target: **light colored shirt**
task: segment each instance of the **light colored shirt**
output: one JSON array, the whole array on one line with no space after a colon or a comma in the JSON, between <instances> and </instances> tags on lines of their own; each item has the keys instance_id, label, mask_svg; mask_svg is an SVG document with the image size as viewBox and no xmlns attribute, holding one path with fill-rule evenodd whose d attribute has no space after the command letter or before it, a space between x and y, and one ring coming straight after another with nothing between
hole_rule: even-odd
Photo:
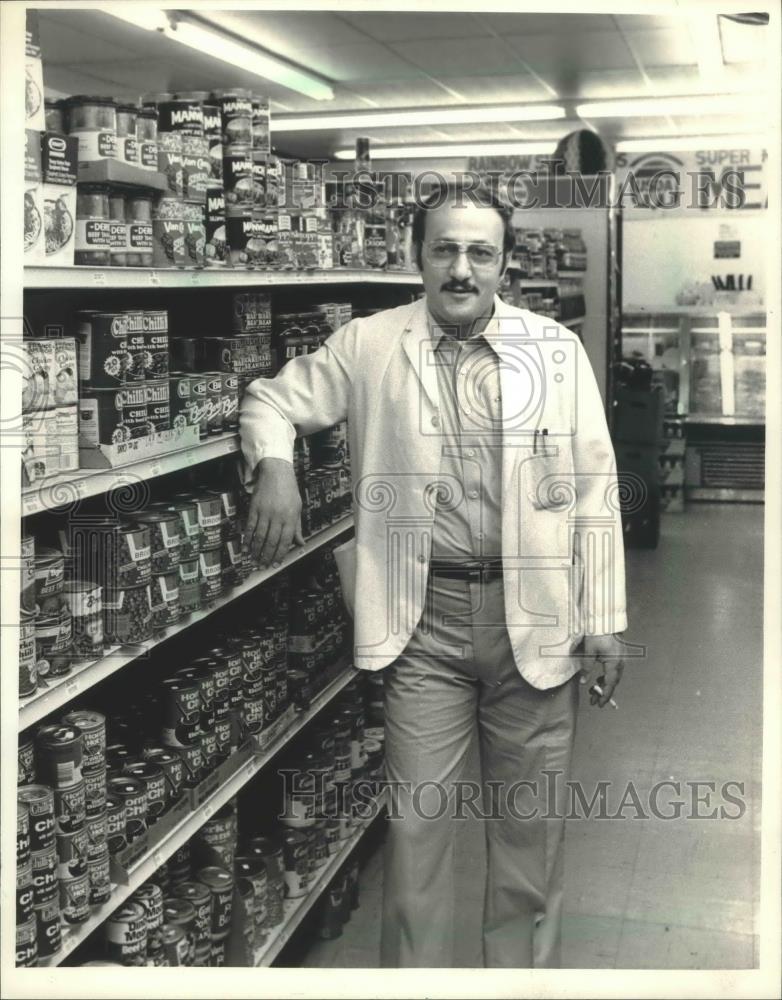
<instances>
[{"instance_id":1,"label":"light colored shirt","mask_svg":"<svg viewBox=\"0 0 782 1000\"><path fill-rule=\"evenodd\" d=\"M500 359L491 344L492 334L496 332L496 320L492 319L483 332L462 341L437 326L430 316L431 339L438 342L432 353L438 381L442 438L438 498L432 532L432 556L439 559L480 558L501 556L502 552L501 524L502 520L502 411L500 377Z\"/></svg>"}]
</instances>

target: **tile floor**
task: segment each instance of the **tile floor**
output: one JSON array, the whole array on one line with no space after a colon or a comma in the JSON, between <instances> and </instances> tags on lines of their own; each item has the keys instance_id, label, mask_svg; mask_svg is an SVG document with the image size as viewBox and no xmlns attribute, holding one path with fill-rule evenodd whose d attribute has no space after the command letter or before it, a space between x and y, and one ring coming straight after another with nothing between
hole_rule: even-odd
<instances>
[{"instance_id":1,"label":"tile floor","mask_svg":"<svg viewBox=\"0 0 782 1000\"><path fill-rule=\"evenodd\" d=\"M647 645L647 658L629 663L617 694L620 710L593 710L582 699L573 777L582 781L589 796L596 780L611 780L611 813L631 779L642 798L657 781L714 781L718 792L727 780L743 782L744 813L737 819L602 821L569 821L567 832L563 964L570 968L747 969L756 964L760 805L763 508L759 506L701 505L664 519L662 540L657 551L628 551L629 640ZM362 867L360 903L340 938L302 947L296 960L306 967L378 967L383 850L378 845ZM456 841L457 895L456 952L461 967L481 966L481 909L485 866L481 825L473 819L460 825ZM659 796L661 807L672 812L674 791L667 786ZM726 800L714 798L733 812L739 811ZM682 799L689 799L688 786L682 785ZM474 757L469 770L478 773Z\"/></svg>"}]
</instances>

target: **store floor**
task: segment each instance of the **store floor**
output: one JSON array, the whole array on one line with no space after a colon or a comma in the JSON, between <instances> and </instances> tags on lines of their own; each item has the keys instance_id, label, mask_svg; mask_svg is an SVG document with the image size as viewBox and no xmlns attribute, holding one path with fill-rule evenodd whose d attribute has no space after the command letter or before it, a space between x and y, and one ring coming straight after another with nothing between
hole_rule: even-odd
<instances>
[{"instance_id":1,"label":"store floor","mask_svg":"<svg viewBox=\"0 0 782 1000\"><path fill-rule=\"evenodd\" d=\"M741 781L746 808L740 819L619 820L569 821L567 831L563 962L569 968L750 968L757 963L757 900L759 867L762 614L762 506L698 505L683 515L666 515L659 549L628 552L629 640L648 645L647 659L629 663L617 695L619 711L591 709L582 696L573 778L583 781L588 796L599 779L611 781L609 812L615 812L630 780L644 803L654 783L665 780L716 782L712 806L740 811L718 795L724 781ZM361 871L360 905L338 939L313 943L301 963L310 967L378 967L382 879L382 848L376 849ZM457 837L457 954L460 967L481 966L480 926L485 861L480 822L461 822ZM667 787L659 798L666 809L676 796ZM682 784L681 800L691 799L686 785ZM474 754L467 777L477 774ZM712 811L707 800L699 812Z\"/></svg>"}]
</instances>

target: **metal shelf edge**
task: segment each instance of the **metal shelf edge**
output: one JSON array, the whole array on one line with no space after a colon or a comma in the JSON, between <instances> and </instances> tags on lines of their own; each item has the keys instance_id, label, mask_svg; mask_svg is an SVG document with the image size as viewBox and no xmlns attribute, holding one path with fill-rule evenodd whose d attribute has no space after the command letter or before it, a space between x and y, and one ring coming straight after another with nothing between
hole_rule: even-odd
<instances>
[{"instance_id":1,"label":"metal shelf edge","mask_svg":"<svg viewBox=\"0 0 782 1000\"><path fill-rule=\"evenodd\" d=\"M358 269L329 269L310 271L262 271L222 269L189 270L142 268L98 268L74 266L70 267L25 267L24 286L26 290L46 289L161 288L202 288L255 286L276 287L282 285L364 283L377 284L419 284L421 280L418 272L394 271L377 271Z\"/></svg>"}]
</instances>

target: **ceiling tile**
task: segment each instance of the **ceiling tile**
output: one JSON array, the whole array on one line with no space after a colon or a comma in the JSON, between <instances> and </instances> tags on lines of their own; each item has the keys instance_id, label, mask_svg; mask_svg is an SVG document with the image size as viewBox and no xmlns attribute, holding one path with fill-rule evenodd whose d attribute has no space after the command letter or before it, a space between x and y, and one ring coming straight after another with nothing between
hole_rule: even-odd
<instances>
[{"instance_id":1,"label":"ceiling tile","mask_svg":"<svg viewBox=\"0 0 782 1000\"><path fill-rule=\"evenodd\" d=\"M553 73L549 78L558 88L562 99L569 98L587 100L628 96L639 96L648 95L649 91L641 74L636 68L617 70L583 71L570 80Z\"/></svg>"},{"instance_id":2,"label":"ceiling tile","mask_svg":"<svg viewBox=\"0 0 782 1000\"><path fill-rule=\"evenodd\" d=\"M663 16L649 15L629 15L617 14L612 17L618 27L625 31L673 30L686 31L686 18L682 15Z\"/></svg>"},{"instance_id":3,"label":"ceiling tile","mask_svg":"<svg viewBox=\"0 0 782 1000\"><path fill-rule=\"evenodd\" d=\"M121 22L104 14L107 23L81 18L70 18L60 12L39 11L40 39L44 61L47 66L62 65L78 66L94 60L131 59L138 55L133 46L133 40L149 35L147 31L130 29L134 34L129 42L123 45L111 40L112 28L115 24L121 29ZM68 12L76 15L81 12Z\"/></svg>"},{"instance_id":4,"label":"ceiling tile","mask_svg":"<svg viewBox=\"0 0 782 1000\"><path fill-rule=\"evenodd\" d=\"M303 11L299 12L214 10L201 15L215 25L222 27L294 61L302 61L297 57L303 51L323 45L337 45L360 44L367 39L354 29L338 14L326 11Z\"/></svg>"},{"instance_id":5,"label":"ceiling tile","mask_svg":"<svg viewBox=\"0 0 782 1000\"><path fill-rule=\"evenodd\" d=\"M400 79L384 81L373 81L357 80L352 82L352 86L355 91L372 100L382 107L424 107L446 105L456 103L444 90L431 80L422 78ZM416 70L410 70L411 75ZM357 101L353 107L358 107Z\"/></svg>"},{"instance_id":6,"label":"ceiling tile","mask_svg":"<svg viewBox=\"0 0 782 1000\"><path fill-rule=\"evenodd\" d=\"M628 40L644 67L667 66L684 66L697 64L697 56L689 32L669 29L656 29L644 31L626 31Z\"/></svg>"},{"instance_id":7,"label":"ceiling tile","mask_svg":"<svg viewBox=\"0 0 782 1000\"><path fill-rule=\"evenodd\" d=\"M481 15L493 29L503 35L513 34L526 36L553 34L579 36L586 32L615 30L610 15L594 14L569 14L487 13Z\"/></svg>"},{"instance_id":8,"label":"ceiling tile","mask_svg":"<svg viewBox=\"0 0 782 1000\"><path fill-rule=\"evenodd\" d=\"M498 76L475 76L467 77L438 75L438 80L464 94L466 100L472 103L506 103L524 101L549 101L554 100L550 92L534 77L526 73Z\"/></svg>"},{"instance_id":9,"label":"ceiling tile","mask_svg":"<svg viewBox=\"0 0 782 1000\"><path fill-rule=\"evenodd\" d=\"M388 43L426 39L470 38L487 34L471 14L444 13L370 12L358 12L350 11L341 15L345 20L378 41Z\"/></svg>"},{"instance_id":10,"label":"ceiling tile","mask_svg":"<svg viewBox=\"0 0 782 1000\"><path fill-rule=\"evenodd\" d=\"M520 69L519 63L505 45L495 39L481 38L437 40L396 43L391 47L399 54L433 76L452 75L457 69L463 76L518 73Z\"/></svg>"},{"instance_id":11,"label":"ceiling tile","mask_svg":"<svg viewBox=\"0 0 782 1000\"><path fill-rule=\"evenodd\" d=\"M635 65L631 54L617 31L529 36L520 35L506 36L506 40L520 55L531 69L544 75L554 71L571 73L582 70L631 68Z\"/></svg>"}]
</instances>

